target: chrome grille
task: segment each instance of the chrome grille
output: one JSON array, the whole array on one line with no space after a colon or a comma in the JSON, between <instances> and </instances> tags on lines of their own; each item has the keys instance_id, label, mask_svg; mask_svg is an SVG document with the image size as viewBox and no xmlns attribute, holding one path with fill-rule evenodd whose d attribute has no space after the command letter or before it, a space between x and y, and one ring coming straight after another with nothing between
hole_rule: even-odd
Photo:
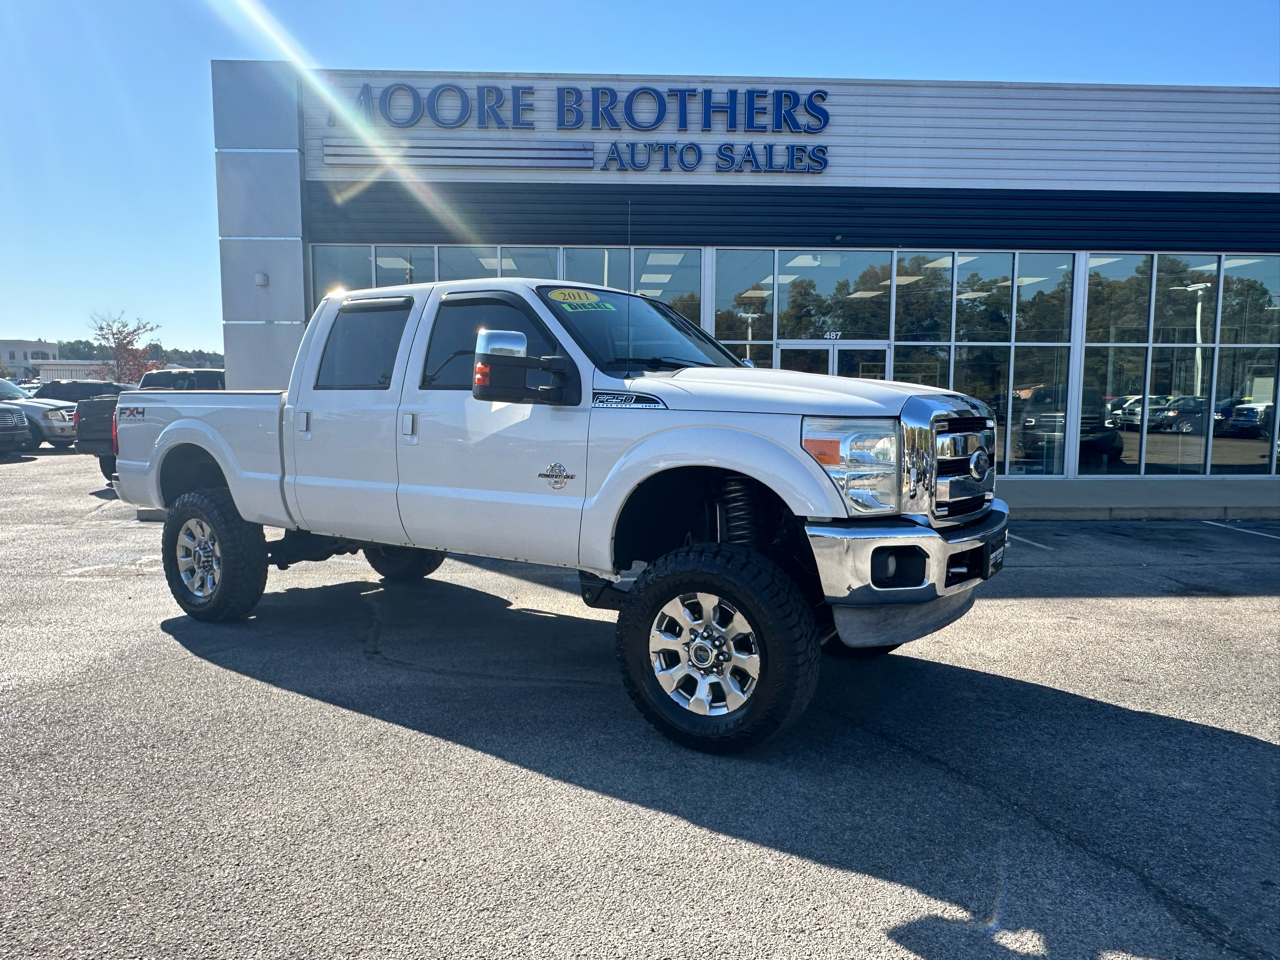
<instances>
[{"instance_id":1,"label":"chrome grille","mask_svg":"<svg viewBox=\"0 0 1280 960\"><path fill-rule=\"evenodd\" d=\"M912 396L903 409L903 513L936 527L953 526L969 522L987 513L994 498L995 472L995 425L992 411L978 400L954 394Z\"/></svg>"},{"instance_id":2,"label":"chrome grille","mask_svg":"<svg viewBox=\"0 0 1280 960\"><path fill-rule=\"evenodd\" d=\"M0 428L4 428L23 427L27 426L27 420L24 413L20 411L8 411L0 410Z\"/></svg>"}]
</instances>

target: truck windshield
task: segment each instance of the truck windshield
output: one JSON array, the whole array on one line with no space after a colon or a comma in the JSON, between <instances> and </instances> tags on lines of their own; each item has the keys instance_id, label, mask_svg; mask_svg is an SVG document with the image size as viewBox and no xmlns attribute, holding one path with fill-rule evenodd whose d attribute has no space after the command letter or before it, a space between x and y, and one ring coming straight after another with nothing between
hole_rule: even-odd
<instances>
[{"instance_id":1,"label":"truck windshield","mask_svg":"<svg viewBox=\"0 0 1280 960\"><path fill-rule=\"evenodd\" d=\"M613 375L624 376L639 372L713 366L730 367L742 365L737 358L695 324L660 302L620 292L592 289L548 286L538 288L539 296L598 368Z\"/></svg>"},{"instance_id":2,"label":"truck windshield","mask_svg":"<svg viewBox=\"0 0 1280 960\"><path fill-rule=\"evenodd\" d=\"M0 379L0 400L30 399L31 395L25 391L8 381Z\"/></svg>"}]
</instances>

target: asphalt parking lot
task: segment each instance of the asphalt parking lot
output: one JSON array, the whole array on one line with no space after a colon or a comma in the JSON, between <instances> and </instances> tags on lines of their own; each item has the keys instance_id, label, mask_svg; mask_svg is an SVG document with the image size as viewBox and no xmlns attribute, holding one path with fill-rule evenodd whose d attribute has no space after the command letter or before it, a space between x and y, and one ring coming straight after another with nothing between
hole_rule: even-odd
<instances>
[{"instance_id":1,"label":"asphalt parking lot","mask_svg":"<svg viewBox=\"0 0 1280 960\"><path fill-rule=\"evenodd\" d=\"M385 586L358 556L275 571L254 617L234 626L201 625L179 614L161 576L158 523L139 523L103 484L93 458L47 451L0 466L0 957L309 956L580 957L1267 958L1280 956L1280 637L1280 522L1017 522L1005 572L984 586L972 614L942 632L870 664L827 659L815 704L797 730L753 753L725 759L686 752L656 735L630 705L615 671L611 615L580 603L573 573L483 560L452 560L421 586Z\"/></svg>"}]
</instances>

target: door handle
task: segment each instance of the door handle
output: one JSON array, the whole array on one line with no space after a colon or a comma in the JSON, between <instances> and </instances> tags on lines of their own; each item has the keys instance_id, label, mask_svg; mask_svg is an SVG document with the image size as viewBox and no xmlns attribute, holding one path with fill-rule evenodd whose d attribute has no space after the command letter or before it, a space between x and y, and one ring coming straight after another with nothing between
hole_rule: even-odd
<instances>
[{"instance_id":1,"label":"door handle","mask_svg":"<svg viewBox=\"0 0 1280 960\"><path fill-rule=\"evenodd\" d=\"M403 413L401 419L401 424L400 431L405 443L410 444L416 444L418 441L418 416L414 413Z\"/></svg>"},{"instance_id":2,"label":"door handle","mask_svg":"<svg viewBox=\"0 0 1280 960\"><path fill-rule=\"evenodd\" d=\"M311 411L296 411L299 439L307 440L311 440Z\"/></svg>"}]
</instances>

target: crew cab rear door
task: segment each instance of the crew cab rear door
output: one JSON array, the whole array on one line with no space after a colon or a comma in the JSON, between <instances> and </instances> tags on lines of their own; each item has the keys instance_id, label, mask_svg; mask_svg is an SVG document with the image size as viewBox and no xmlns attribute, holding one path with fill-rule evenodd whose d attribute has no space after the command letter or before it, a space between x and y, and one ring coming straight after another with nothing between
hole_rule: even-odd
<instances>
[{"instance_id":1,"label":"crew cab rear door","mask_svg":"<svg viewBox=\"0 0 1280 960\"><path fill-rule=\"evenodd\" d=\"M294 407L286 421L292 428L284 442L293 444L293 474L289 478L302 524L312 532L392 543L408 543L397 505L397 413L409 349L416 321L413 297L366 297L347 299L338 309L322 317L300 372L295 374L296 397L289 397Z\"/></svg>"},{"instance_id":2,"label":"crew cab rear door","mask_svg":"<svg viewBox=\"0 0 1280 960\"><path fill-rule=\"evenodd\" d=\"M570 566L578 563L578 541L585 486L591 390L575 406L477 401L472 395L475 344L478 330L514 330L526 334L528 356L564 355L584 369L523 294L508 290L453 292L429 303L409 360L400 411L399 448L399 506L405 529L414 545L471 554ZM546 375L532 371L529 386L539 386L533 378Z\"/></svg>"}]
</instances>

